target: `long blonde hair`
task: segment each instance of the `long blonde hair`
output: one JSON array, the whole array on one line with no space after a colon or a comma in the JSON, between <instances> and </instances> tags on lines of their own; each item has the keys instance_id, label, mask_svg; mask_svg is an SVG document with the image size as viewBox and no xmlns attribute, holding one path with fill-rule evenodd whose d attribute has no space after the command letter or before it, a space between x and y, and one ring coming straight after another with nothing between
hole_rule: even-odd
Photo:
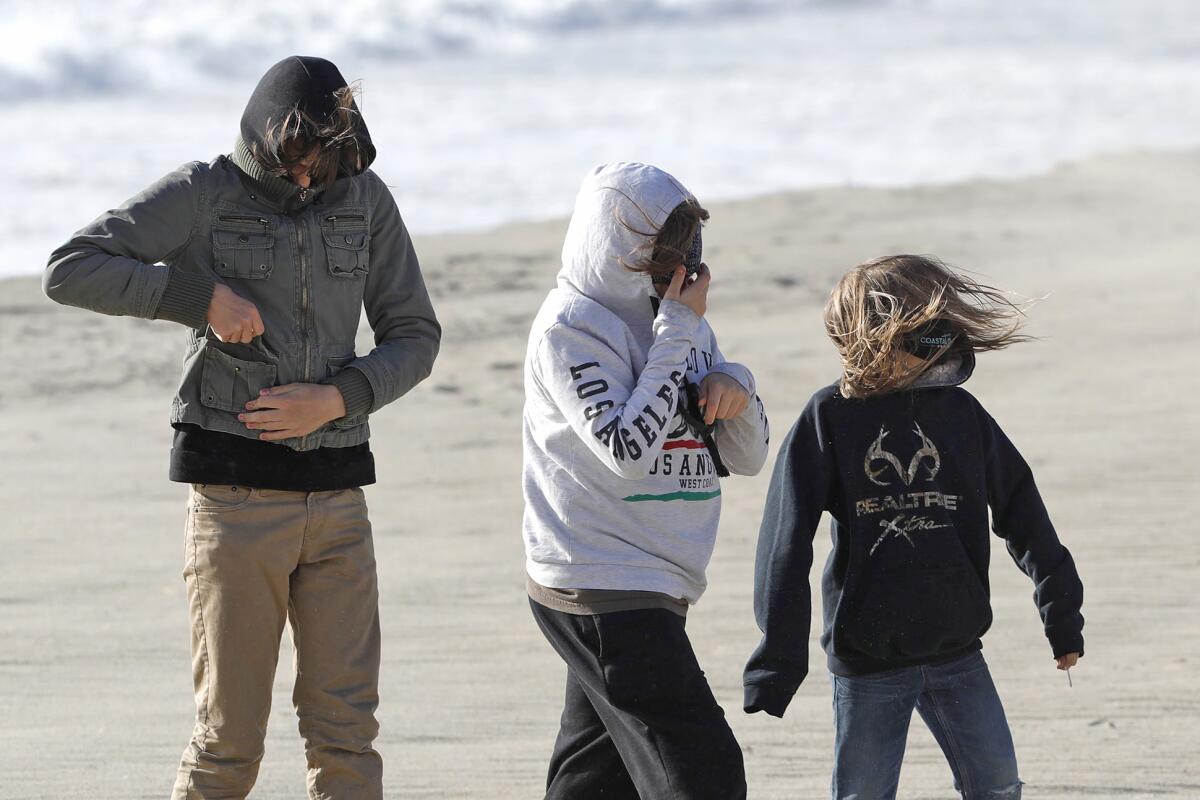
<instances>
[{"instance_id":1,"label":"long blonde hair","mask_svg":"<svg viewBox=\"0 0 1200 800\"><path fill-rule=\"evenodd\" d=\"M824 310L825 328L841 357L843 368L840 390L844 397L862 398L907 388L948 352L997 350L1031 338L1017 332L1024 314L1022 308L1007 298L1002 291L960 275L935 257L903 254L877 258L859 265L844 275L830 295ZM927 359L908 357L905 345L933 331L952 335Z\"/></svg>"}]
</instances>

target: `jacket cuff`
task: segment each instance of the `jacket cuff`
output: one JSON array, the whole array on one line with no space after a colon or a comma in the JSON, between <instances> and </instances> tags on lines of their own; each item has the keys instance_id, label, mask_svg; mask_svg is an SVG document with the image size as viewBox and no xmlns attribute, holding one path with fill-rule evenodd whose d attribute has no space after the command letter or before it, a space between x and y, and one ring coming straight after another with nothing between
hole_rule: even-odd
<instances>
[{"instance_id":1,"label":"jacket cuff","mask_svg":"<svg viewBox=\"0 0 1200 800\"><path fill-rule=\"evenodd\" d=\"M1051 645L1054 657L1059 658L1070 653L1077 653L1082 657L1084 653L1084 641L1081 633L1076 631L1066 632L1049 631L1047 635Z\"/></svg>"},{"instance_id":2,"label":"jacket cuff","mask_svg":"<svg viewBox=\"0 0 1200 800\"><path fill-rule=\"evenodd\" d=\"M782 690L780 687L769 684L755 683L745 683L744 688L744 712L749 713L763 712L781 719L794 694L794 689L790 692Z\"/></svg>"},{"instance_id":3,"label":"jacket cuff","mask_svg":"<svg viewBox=\"0 0 1200 800\"><path fill-rule=\"evenodd\" d=\"M215 279L207 275L182 271L176 268L170 268L169 276L153 318L172 321L197 329L204 329L207 324L207 315L215 287Z\"/></svg>"},{"instance_id":4,"label":"jacket cuff","mask_svg":"<svg viewBox=\"0 0 1200 800\"><path fill-rule=\"evenodd\" d=\"M350 367L340 371L329 379L329 383L333 384L342 393L347 418L358 416L368 413L372 407L374 400L374 393L367 377L363 372L355 368Z\"/></svg>"}]
</instances>

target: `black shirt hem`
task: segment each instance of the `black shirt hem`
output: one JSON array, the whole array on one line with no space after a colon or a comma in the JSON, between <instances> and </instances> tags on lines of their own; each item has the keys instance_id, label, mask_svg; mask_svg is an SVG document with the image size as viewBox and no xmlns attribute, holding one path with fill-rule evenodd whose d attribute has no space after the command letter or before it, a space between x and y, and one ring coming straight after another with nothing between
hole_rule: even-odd
<instances>
[{"instance_id":1,"label":"black shirt hem","mask_svg":"<svg viewBox=\"0 0 1200 800\"><path fill-rule=\"evenodd\" d=\"M333 491L359 487L376 483L374 459L367 443L343 448L326 447L302 452L280 445L207 430L192 424L176 423L168 477L174 482L245 486L253 488L295 491Z\"/></svg>"}]
</instances>

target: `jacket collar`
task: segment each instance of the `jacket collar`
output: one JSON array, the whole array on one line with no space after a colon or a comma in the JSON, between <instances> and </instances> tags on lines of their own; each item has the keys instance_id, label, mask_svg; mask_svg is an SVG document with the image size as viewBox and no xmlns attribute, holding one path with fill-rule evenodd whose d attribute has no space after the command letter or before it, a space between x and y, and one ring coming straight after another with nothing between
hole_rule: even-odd
<instances>
[{"instance_id":1,"label":"jacket collar","mask_svg":"<svg viewBox=\"0 0 1200 800\"><path fill-rule=\"evenodd\" d=\"M918 377L909 388L916 389L957 386L963 384L971 375L975 367L976 361L974 352L968 350L964 352L947 356L929 368Z\"/></svg>"},{"instance_id":2,"label":"jacket collar","mask_svg":"<svg viewBox=\"0 0 1200 800\"><path fill-rule=\"evenodd\" d=\"M285 211L293 212L308 206L324 188L318 184L304 189L289 180L268 173L254 157L243 139L240 135L236 140L231 160L255 185L263 197L281 206Z\"/></svg>"}]
</instances>

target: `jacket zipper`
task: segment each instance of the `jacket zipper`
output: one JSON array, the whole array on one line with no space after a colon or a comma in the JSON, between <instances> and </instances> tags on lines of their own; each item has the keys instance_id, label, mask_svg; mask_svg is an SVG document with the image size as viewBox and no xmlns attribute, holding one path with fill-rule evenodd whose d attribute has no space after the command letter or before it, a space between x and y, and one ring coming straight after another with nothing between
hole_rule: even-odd
<instances>
[{"instance_id":1,"label":"jacket zipper","mask_svg":"<svg viewBox=\"0 0 1200 800\"><path fill-rule=\"evenodd\" d=\"M311 354L311 344L308 329L309 290L308 281L308 271L305 257L303 221L299 219L293 219L296 227L301 281L301 324L300 331L304 344L304 383L311 383L311 370L310 366ZM308 439L307 435L301 438L301 448L305 447Z\"/></svg>"},{"instance_id":2,"label":"jacket zipper","mask_svg":"<svg viewBox=\"0 0 1200 800\"><path fill-rule=\"evenodd\" d=\"M331 224L335 227L339 221L350 222L365 222L365 215L359 214L346 214L344 215L332 215L325 218L327 222Z\"/></svg>"},{"instance_id":3,"label":"jacket zipper","mask_svg":"<svg viewBox=\"0 0 1200 800\"><path fill-rule=\"evenodd\" d=\"M259 224L269 228L270 223L266 218L245 216L219 216L218 219L222 222L245 223L250 223Z\"/></svg>"}]
</instances>

